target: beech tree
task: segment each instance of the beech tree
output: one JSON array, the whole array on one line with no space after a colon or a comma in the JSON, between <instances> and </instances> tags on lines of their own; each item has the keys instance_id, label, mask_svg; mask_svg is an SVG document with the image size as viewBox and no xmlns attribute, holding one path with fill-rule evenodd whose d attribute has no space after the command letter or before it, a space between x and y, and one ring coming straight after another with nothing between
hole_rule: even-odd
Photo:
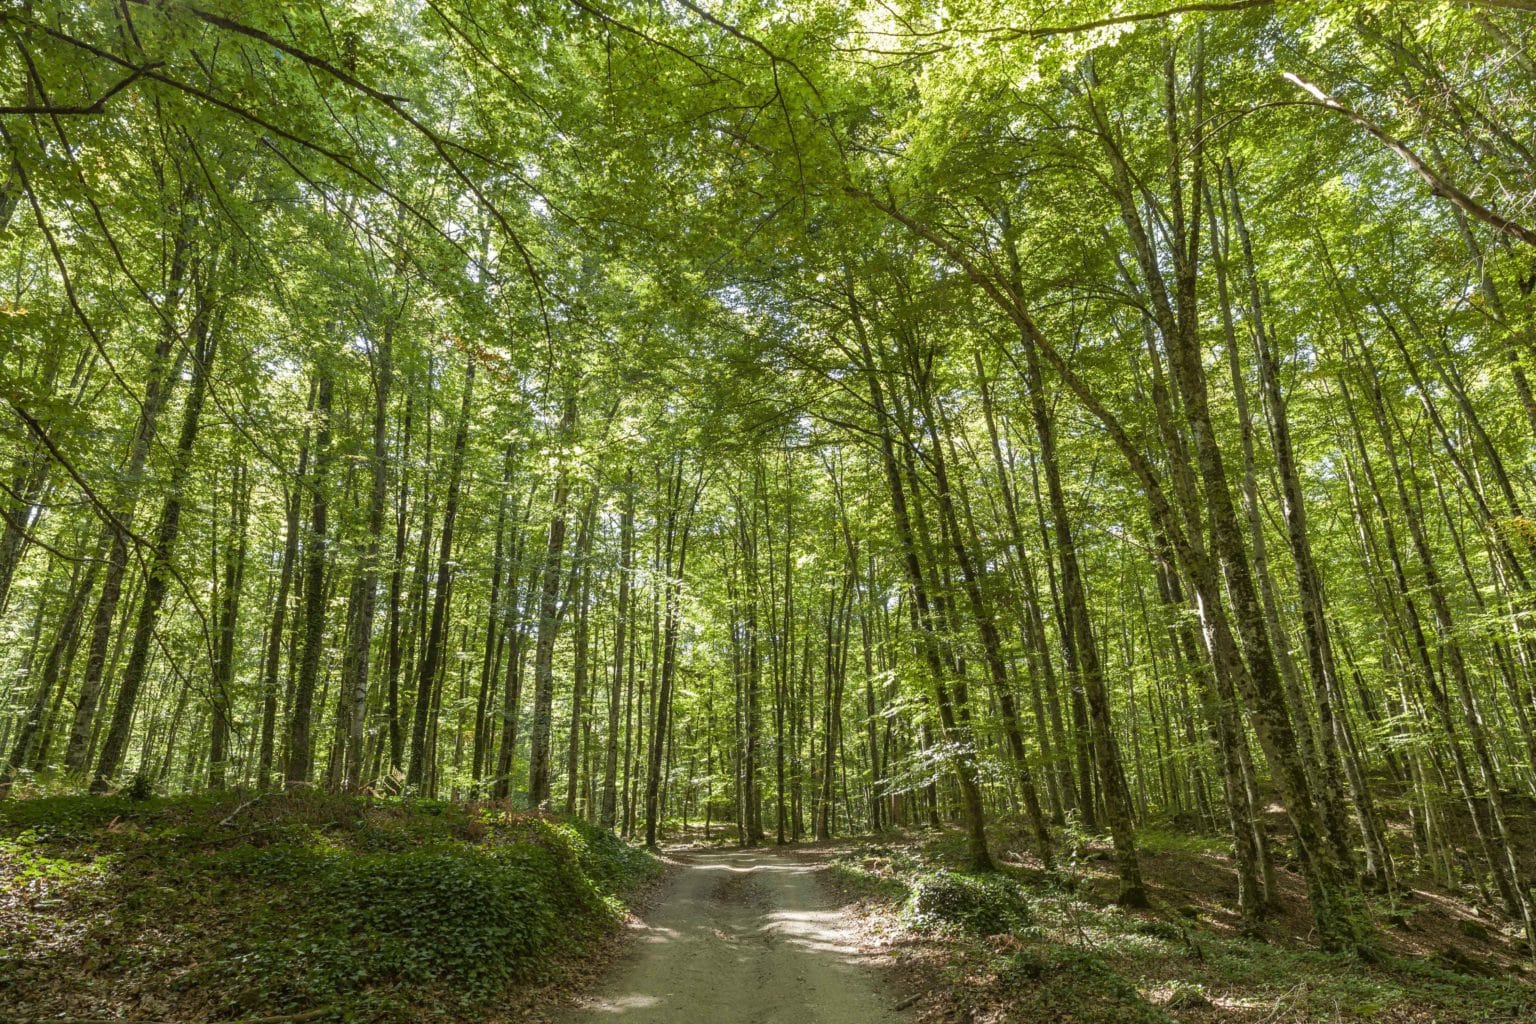
<instances>
[{"instance_id":1,"label":"beech tree","mask_svg":"<svg viewBox=\"0 0 1536 1024\"><path fill-rule=\"evenodd\" d=\"M1102 836L1128 906L1146 902L1141 837L1154 824L1227 836L1242 923L1253 930L1274 910L1278 862L1300 871L1322 945L1369 950L1369 901L1425 879L1465 891L1536 939L1519 823L1536 793L1536 400L1536 80L1529 4L1467 0L1372 2L659 5L598 1L491 9L476 1L204 7L172 3L31 4L0 15L12 60L0 64L0 397L0 792L328 788L379 797L484 799L590 819L653 844L692 827L748 845L954 823L978 871L1005 855L1049 865Z\"/></svg>"}]
</instances>

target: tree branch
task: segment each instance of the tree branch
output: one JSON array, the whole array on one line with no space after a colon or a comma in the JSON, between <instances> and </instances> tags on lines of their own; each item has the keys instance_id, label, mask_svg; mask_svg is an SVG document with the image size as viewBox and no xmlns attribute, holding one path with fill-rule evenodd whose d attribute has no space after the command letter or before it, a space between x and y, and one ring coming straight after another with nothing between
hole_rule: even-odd
<instances>
[{"instance_id":1,"label":"tree branch","mask_svg":"<svg viewBox=\"0 0 1536 1024\"><path fill-rule=\"evenodd\" d=\"M1489 209L1459 189L1404 143L1358 112L1335 99L1320 88L1287 71L1283 77L1315 98L1315 105L1338 113L1359 126L1396 154L1415 172L1429 184L1433 194L1445 198L1464 213L1494 228L1502 233L1536 247L1536 231Z\"/></svg>"},{"instance_id":2,"label":"tree branch","mask_svg":"<svg viewBox=\"0 0 1536 1024\"><path fill-rule=\"evenodd\" d=\"M126 88L139 78L162 65L157 61L132 70L131 74L114 85L107 92L90 104L73 106L56 106L48 104L22 105L8 105L0 106L0 115L88 115L104 113L107 101Z\"/></svg>"}]
</instances>

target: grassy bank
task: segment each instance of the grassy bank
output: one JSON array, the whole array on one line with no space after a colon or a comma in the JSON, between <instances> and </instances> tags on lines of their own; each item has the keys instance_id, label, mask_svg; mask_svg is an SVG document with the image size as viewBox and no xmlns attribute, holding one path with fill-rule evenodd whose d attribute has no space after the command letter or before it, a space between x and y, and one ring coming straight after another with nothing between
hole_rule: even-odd
<instances>
[{"instance_id":1,"label":"grassy bank","mask_svg":"<svg viewBox=\"0 0 1536 1024\"><path fill-rule=\"evenodd\" d=\"M654 859L603 831L578 823L518 814L490 805L374 802L315 794L154 800L57 798L0 802L0 1019L133 1017L156 1020L230 1020L283 1014L382 1022L457 1017L552 976L561 960L607 933L624 916L623 894L660 870Z\"/></svg>"}]
</instances>

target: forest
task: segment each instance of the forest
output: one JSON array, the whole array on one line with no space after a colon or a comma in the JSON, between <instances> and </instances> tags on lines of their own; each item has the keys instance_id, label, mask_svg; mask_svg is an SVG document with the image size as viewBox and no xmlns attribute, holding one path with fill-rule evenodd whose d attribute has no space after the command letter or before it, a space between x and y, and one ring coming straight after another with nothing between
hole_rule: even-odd
<instances>
[{"instance_id":1,"label":"forest","mask_svg":"<svg viewBox=\"0 0 1536 1024\"><path fill-rule=\"evenodd\" d=\"M194 846L253 827L326 830L332 817L405 815L385 847L412 857L411 829L512 830L509 849L558 840L647 876L640 848L820 849L878 888L918 841L942 845L951 881L995 910L994 878L1093 876L1105 914L1150 913L1169 901L1170 856L1221 866L1210 892L1231 932L1365 965L1387 962L1410 903L1454 902L1462 947L1481 929L1499 953L1441 952L1450 967L1523 978L1536 954L1536 8L1534 0L501 0L21 0L0 17L0 882L58 887L137 863L117 833L140 807L198 825ZM18 936L50 914L13 900L0 922L0 1001L66 1020L30 988L46 951ZM178 1019L254 1019L255 998ZM108 844L65 871L64 835ZM144 820L143 857L182 843ZM275 1009L312 1020L315 1001L286 990Z\"/></svg>"}]
</instances>

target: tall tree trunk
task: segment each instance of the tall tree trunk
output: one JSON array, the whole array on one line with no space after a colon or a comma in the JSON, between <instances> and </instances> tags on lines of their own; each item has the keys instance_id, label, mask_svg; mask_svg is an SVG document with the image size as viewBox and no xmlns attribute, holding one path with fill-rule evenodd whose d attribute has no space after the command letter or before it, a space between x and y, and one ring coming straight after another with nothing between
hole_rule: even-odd
<instances>
[{"instance_id":1,"label":"tall tree trunk","mask_svg":"<svg viewBox=\"0 0 1536 1024\"><path fill-rule=\"evenodd\" d=\"M193 371L163 505L127 663L117 693L111 721L90 788L93 793L105 793L118 770L127 745L138 698L147 671L153 635L174 570L173 561L180 528L183 493L191 467L192 451L198 432L210 374L222 329L222 316L213 309L212 285L204 278L199 281L193 323Z\"/></svg>"},{"instance_id":2,"label":"tall tree trunk","mask_svg":"<svg viewBox=\"0 0 1536 1024\"><path fill-rule=\"evenodd\" d=\"M744 693L741 787L744 804L744 838L749 845L759 845L764 839L762 819L762 796L759 772L761 723L760 702L762 668L758 613L761 587L758 551L756 504L744 497L738 507L737 530L744 563L743 623Z\"/></svg>"},{"instance_id":3,"label":"tall tree trunk","mask_svg":"<svg viewBox=\"0 0 1536 1024\"><path fill-rule=\"evenodd\" d=\"M110 540L102 534L89 558L83 577L75 579L69 599L49 650L31 706L25 712L4 771L0 776L0 799L8 794L18 773L34 756L34 746L45 758L48 745L47 723L50 697L57 708L65 687L59 684L76 647L85 611Z\"/></svg>"},{"instance_id":4,"label":"tall tree trunk","mask_svg":"<svg viewBox=\"0 0 1536 1024\"><path fill-rule=\"evenodd\" d=\"M624 502L620 525L620 552L619 579L614 638L614 660L608 712L608 739L605 760L600 818L601 826L610 830L614 827L617 811L617 773L619 754L619 708L622 694L626 710L626 746L629 711L628 689L621 685L625 679L625 666L634 542L633 517L633 472L632 468L626 470L624 486Z\"/></svg>"},{"instance_id":5,"label":"tall tree trunk","mask_svg":"<svg viewBox=\"0 0 1536 1024\"><path fill-rule=\"evenodd\" d=\"M931 447L930 460L935 480L940 513L946 524L950 544L961 573L962 583L981 642L981 649L993 695L997 702L1031 827L1037 856L1047 867L1053 864L1051 840L1029 762L1018 714L1002 650L1002 640L990 602L984 592L982 574L966 540L967 533L975 533L974 522L968 531L962 530L949 475L949 459L953 454L945 412L931 395L925 374L914 374L918 399L928 430ZM1140 905L1145 902L1132 838L1128 827L1115 833L1116 854L1122 877L1121 901ZM962 490L961 503L970 517L969 501ZM915 371L918 367L915 359L909 359Z\"/></svg>"},{"instance_id":6,"label":"tall tree trunk","mask_svg":"<svg viewBox=\"0 0 1536 1024\"><path fill-rule=\"evenodd\" d=\"M592 537L593 533L592 512L595 512L597 491L594 487L591 510L584 520L572 567L572 579L576 612L572 674L573 681L571 713L566 762L567 783L563 811L568 815L574 815L576 808L578 791L582 726L587 714L586 706L590 641L588 605L590 594Z\"/></svg>"},{"instance_id":7,"label":"tall tree trunk","mask_svg":"<svg viewBox=\"0 0 1536 1024\"><path fill-rule=\"evenodd\" d=\"M647 846L656 847L662 806L662 769L664 749L671 732L669 720L681 622L681 594L693 514L704 480L702 470L686 510L682 510L682 522L680 528L678 521L684 481L684 464L679 458L667 494L666 545L662 583L665 593L665 615L660 672L655 689L655 713L651 730L649 759L646 784L645 837Z\"/></svg>"},{"instance_id":8,"label":"tall tree trunk","mask_svg":"<svg viewBox=\"0 0 1536 1024\"><path fill-rule=\"evenodd\" d=\"M328 472L333 454L331 445L332 429L331 415L334 386L327 354L322 354L316 368L316 435L313 473L306 483L310 494L310 520L303 552L303 610L302 646L295 677L286 738L284 779L288 790L298 789L309 785L313 761L311 738L313 701L325 642L326 606L326 563L328 539Z\"/></svg>"},{"instance_id":9,"label":"tall tree trunk","mask_svg":"<svg viewBox=\"0 0 1536 1024\"><path fill-rule=\"evenodd\" d=\"M514 451L510 443L505 452L501 486L498 494L491 573L491 586L487 604L485 645L479 680L473 745L472 780L472 799L478 795L493 748L495 722L490 713L500 655L506 641L506 624L509 618L503 607L506 597L502 589L506 550L507 493L511 487Z\"/></svg>"},{"instance_id":10,"label":"tall tree trunk","mask_svg":"<svg viewBox=\"0 0 1536 1024\"><path fill-rule=\"evenodd\" d=\"M1210 411L1197 316L1197 281L1203 184L1202 137L1203 70L1197 68L1194 91L1196 135L1193 140L1192 180L1187 191L1193 210L1184 210L1185 186L1181 176L1184 145L1178 134L1178 103L1172 51L1165 66L1166 123L1173 155L1169 167L1172 225L1169 247L1175 290L1169 291L1160 258L1139 213L1132 174L1096 102L1089 101L1110 164L1122 221L1130 236L1151 301L1152 315L1168 356L1170 372L1193 443L1194 460L1204 486L1205 520L1222 572L1255 701L1269 741L1264 744L1272 769L1281 781L1287 809L1295 825L1303 867L1311 892L1314 916L1326 946L1349 946L1359 942L1351 917L1341 901L1340 869L1305 765L1296 753L1294 723L1233 501ZM1202 603L1216 597L1214 582L1196 580Z\"/></svg>"},{"instance_id":11,"label":"tall tree trunk","mask_svg":"<svg viewBox=\"0 0 1536 1024\"><path fill-rule=\"evenodd\" d=\"M237 631L247 548L246 529L249 505L249 487L244 463L234 466L231 487L231 516L232 544L227 542L217 637L218 646L213 675L209 755L209 787L217 791L225 787L229 736L232 723Z\"/></svg>"},{"instance_id":12,"label":"tall tree trunk","mask_svg":"<svg viewBox=\"0 0 1536 1024\"><path fill-rule=\"evenodd\" d=\"M362 788L370 656L378 586L378 567L387 489L387 428L388 408L393 379L392 328L386 326L379 342L370 348L371 366L374 381L372 441L369 457L370 485L366 539L361 555L361 572L354 578L348 610L350 619L349 644L342 661L341 682L347 713L346 787L349 792L357 792Z\"/></svg>"},{"instance_id":13,"label":"tall tree trunk","mask_svg":"<svg viewBox=\"0 0 1536 1024\"><path fill-rule=\"evenodd\" d=\"M299 542L302 490L292 486L285 497L285 524L284 541L280 559L279 580L269 627L261 681L262 714L256 781L259 790L265 791L270 786L274 755L279 686L278 677L291 588L299 552ZM308 470L309 443L307 431L301 444L295 480L304 481Z\"/></svg>"},{"instance_id":14,"label":"tall tree trunk","mask_svg":"<svg viewBox=\"0 0 1536 1024\"><path fill-rule=\"evenodd\" d=\"M167 296L160 306L163 325L149 367L145 395L136 421L123 474L124 492L114 513L116 522L104 524L104 535L112 537L100 595L92 617L86 663L65 754L65 769L72 775L85 771L102 686L106 679L107 657L128 561L128 530L132 524L147 456L158 432L159 418L179 379L187 350L185 346L172 358L177 337L176 316L186 288L192 218L185 217L173 240L169 265Z\"/></svg>"},{"instance_id":15,"label":"tall tree trunk","mask_svg":"<svg viewBox=\"0 0 1536 1024\"><path fill-rule=\"evenodd\" d=\"M946 680L947 670L935 631L927 584L922 569L895 450L884 392L856 299L850 288L848 299L852 310L859 351L879 430L880 448L912 603L911 616L929 672L945 736L956 748L952 763L965 814L968 862L973 869L983 872L994 868L985 833L985 813L976 772L976 751L968 727L962 728L954 713L954 703Z\"/></svg>"},{"instance_id":16,"label":"tall tree trunk","mask_svg":"<svg viewBox=\"0 0 1536 1024\"><path fill-rule=\"evenodd\" d=\"M431 619L418 670L415 714L413 720L410 754L405 783L407 790L422 791L428 760L435 760L435 750L428 747L429 731L435 739L437 679L444 661L447 627L447 615L453 580L452 555L475 374L475 357L471 354L467 360L459 421L456 428L450 460L449 481L445 502Z\"/></svg>"},{"instance_id":17,"label":"tall tree trunk","mask_svg":"<svg viewBox=\"0 0 1536 1024\"><path fill-rule=\"evenodd\" d=\"M403 777L405 745L401 715L400 678L403 662L403 641L402 634L408 609L403 607L408 539L410 478L407 468L413 423L414 395L407 393L401 436L394 546L390 577L386 629L388 636L386 675L386 708L391 788Z\"/></svg>"},{"instance_id":18,"label":"tall tree trunk","mask_svg":"<svg viewBox=\"0 0 1536 1024\"><path fill-rule=\"evenodd\" d=\"M551 736L553 729L553 653L559 624L558 597L570 485L569 470L562 461L555 480L550 523L547 533L542 573L534 672L534 697L529 770L528 799L530 808L539 809L550 797ZM558 443L564 445L575 427L577 415L577 398L573 393L566 396L558 433Z\"/></svg>"},{"instance_id":19,"label":"tall tree trunk","mask_svg":"<svg viewBox=\"0 0 1536 1024\"><path fill-rule=\"evenodd\" d=\"M36 527L44 505L52 467L45 450L34 442L33 447L19 458L11 481L4 493L14 496L10 505L0 512L4 525L0 532L0 616L5 614L15 574L27 549L26 538ZM51 374L42 382L45 390L52 390Z\"/></svg>"}]
</instances>

